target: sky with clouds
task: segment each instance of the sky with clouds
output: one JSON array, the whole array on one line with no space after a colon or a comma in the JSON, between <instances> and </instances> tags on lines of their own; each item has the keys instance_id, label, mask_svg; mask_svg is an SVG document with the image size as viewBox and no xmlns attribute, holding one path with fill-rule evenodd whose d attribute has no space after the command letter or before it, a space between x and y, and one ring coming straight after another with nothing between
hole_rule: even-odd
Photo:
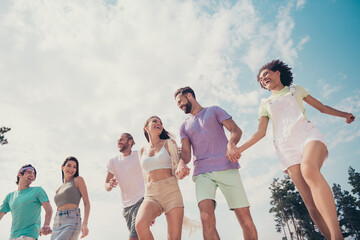
<instances>
[{"instance_id":1,"label":"sky with clouds","mask_svg":"<svg viewBox=\"0 0 360 240\"><path fill-rule=\"evenodd\" d=\"M257 127L257 109L261 98L269 96L269 92L260 88L256 80L257 71L264 64L279 57L293 68L294 82L302 86L323 103L353 113L357 119L350 126L342 119L324 115L307 106L307 116L316 123L325 137L331 155L321 170L329 183L339 183L347 190L347 170L350 165L360 172L359 156L360 130L360 85L356 78L360 53L359 2L355 0L344 1L328 0L311 1L301 0L241 0L237 1L193 0L176 1L170 0L114 0L108 1L92 0L82 1L2 0L0 4L0 125L13 128L6 134L9 144L0 147L0 200L16 188L16 174L20 166L30 162L38 169L38 176L33 185L40 185L46 190L54 208L53 196L61 181L60 165L68 155L76 156L80 162L80 174L86 181L91 201L90 234L86 239L127 239L128 233L123 217L119 189L108 193L104 188L107 161L117 154L116 140L123 131L132 133L136 142L134 149L140 149L146 142L142 130L145 120L152 115L158 115L162 120L165 128L176 135L179 144L179 127L186 116L177 107L172 95L177 88L189 85L195 90L199 102L204 106L219 105L231 114L244 133L241 143L250 137ZM251 210L260 239L280 239L281 235L276 233L269 203L270 192L268 188L273 178L283 176L272 143L272 135L270 127L267 137L243 154L240 171L251 206ZM218 206L216 210L218 232L223 239L243 239L241 229L233 213L228 210L225 200L219 192L217 196ZM192 219L199 219L192 179L188 178L180 182L185 204L185 214ZM161 215L152 229L156 239L166 239L166 218ZM12 218L8 213L0 222L0 239L8 239ZM202 239L201 230L190 235L185 231L182 239ZM51 239L48 235L39 239Z\"/></svg>"}]
</instances>

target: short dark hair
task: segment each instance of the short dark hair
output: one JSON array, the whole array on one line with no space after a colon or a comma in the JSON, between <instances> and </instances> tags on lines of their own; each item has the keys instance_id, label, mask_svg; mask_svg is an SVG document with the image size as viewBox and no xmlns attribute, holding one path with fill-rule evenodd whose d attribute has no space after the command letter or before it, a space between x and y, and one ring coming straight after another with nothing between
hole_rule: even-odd
<instances>
[{"instance_id":1,"label":"short dark hair","mask_svg":"<svg viewBox=\"0 0 360 240\"><path fill-rule=\"evenodd\" d=\"M131 140L132 140L132 145L131 146L135 145L135 142L132 135L129 133L123 133L120 135L125 135L127 137L128 141Z\"/></svg>"},{"instance_id":2,"label":"short dark hair","mask_svg":"<svg viewBox=\"0 0 360 240\"><path fill-rule=\"evenodd\" d=\"M77 159L78 158L72 157L74 156L70 156L66 158L62 165L64 167L68 161L72 161L76 162L77 168L76 166L76 171L74 175L74 178L79 176L79 163ZM61 170L62 174L62 180L64 183L64 174L63 170Z\"/></svg>"},{"instance_id":3,"label":"short dark hair","mask_svg":"<svg viewBox=\"0 0 360 240\"><path fill-rule=\"evenodd\" d=\"M30 164L25 164L27 165L23 165L19 170L18 173L22 174L20 175L24 175L24 174L26 170L27 169L21 170L24 168L29 167L33 168L35 175L35 179L37 174L37 173L35 168ZM16 183L18 186L19 180L19 176L17 176L17 180Z\"/></svg>"},{"instance_id":4,"label":"short dark hair","mask_svg":"<svg viewBox=\"0 0 360 240\"><path fill-rule=\"evenodd\" d=\"M291 69L288 65L281 61L282 60L277 59L270 62L261 67L257 75L257 80L260 84L262 88L265 88L261 85L260 80L260 74L263 70L268 69L275 72L275 71L279 71L280 73L280 77L281 83L285 86L289 86L292 84L293 80Z\"/></svg>"},{"instance_id":5,"label":"short dark hair","mask_svg":"<svg viewBox=\"0 0 360 240\"><path fill-rule=\"evenodd\" d=\"M188 86L185 87L181 88L180 88L175 91L174 98L176 98L176 96L180 94L183 95L187 93L191 93L195 100L196 98L195 94L192 88Z\"/></svg>"}]
</instances>

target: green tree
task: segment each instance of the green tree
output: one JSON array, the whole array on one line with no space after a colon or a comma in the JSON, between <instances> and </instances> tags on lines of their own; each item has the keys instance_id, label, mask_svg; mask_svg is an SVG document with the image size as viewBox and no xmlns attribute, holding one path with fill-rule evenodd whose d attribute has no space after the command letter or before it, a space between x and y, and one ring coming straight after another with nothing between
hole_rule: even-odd
<instances>
[{"instance_id":1,"label":"green tree","mask_svg":"<svg viewBox=\"0 0 360 240\"><path fill-rule=\"evenodd\" d=\"M288 191L287 187L286 180L279 181L279 178L275 178L269 189L270 189L271 193L272 194L270 203L273 207L269 210L269 212L274 214L276 224L275 227L276 231L279 232L284 231L285 236L287 236L285 229L282 224L286 224L290 238L290 239L294 239L292 237L293 233L290 228L289 223L289 211L287 207L287 204L284 204L285 200L284 199L288 195Z\"/></svg>"},{"instance_id":2,"label":"green tree","mask_svg":"<svg viewBox=\"0 0 360 240\"><path fill-rule=\"evenodd\" d=\"M4 135L5 133L11 130L11 128L5 127L1 127L0 130L0 141L1 145L7 144L8 142Z\"/></svg>"},{"instance_id":3,"label":"green tree","mask_svg":"<svg viewBox=\"0 0 360 240\"><path fill-rule=\"evenodd\" d=\"M294 184L288 176L285 176L285 178L281 180L275 178L269 189L271 190L271 202L272 208L270 209L270 213L274 213L274 216L276 224L275 227L278 232L284 231L285 236L287 239L286 231L282 226L286 224L291 239L293 239L293 235L297 239L323 239L322 235L319 232L312 221L304 203L299 193L295 188ZM294 232L290 231L290 225L292 225Z\"/></svg>"},{"instance_id":4,"label":"green tree","mask_svg":"<svg viewBox=\"0 0 360 240\"><path fill-rule=\"evenodd\" d=\"M348 177L348 182L353 188L351 191L353 194L357 196L357 205L360 209L360 174L359 172L355 172L355 169L350 166L348 170L349 178Z\"/></svg>"},{"instance_id":5,"label":"green tree","mask_svg":"<svg viewBox=\"0 0 360 240\"><path fill-rule=\"evenodd\" d=\"M359 239L360 227L360 211L356 204L356 198L350 194L351 193L345 190L343 192L339 184L334 184L332 188L334 194L340 226L342 229L344 237L353 236L355 235L357 239Z\"/></svg>"}]
</instances>

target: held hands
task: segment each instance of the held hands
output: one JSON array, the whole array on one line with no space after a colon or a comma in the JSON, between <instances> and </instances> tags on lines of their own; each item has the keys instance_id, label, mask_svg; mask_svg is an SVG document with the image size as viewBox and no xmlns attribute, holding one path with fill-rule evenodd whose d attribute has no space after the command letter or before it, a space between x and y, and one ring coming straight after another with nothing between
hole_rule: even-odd
<instances>
[{"instance_id":1,"label":"held hands","mask_svg":"<svg viewBox=\"0 0 360 240\"><path fill-rule=\"evenodd\" d=\"M40 228L39 234L40 236L45 235L51 234L52 232L52 231L49 225L45 225L45 223L41 229Z\"/></svg>"},{"instance_id":2,"label":"held hands","mask_svg":"<svg viewBox=\"0 0 360 240\"><path fill-rule=\"evenodd\" d=\"M190 168L187 167L187 166L181 158L178 165L178 166L175 172L176 175L178 179L182 179L189 175L190 173Z\"/></svg>"},{"instance_id":3,"label":"held hands","mask_svg":"<svg viewBox=\"0 0 360 240\"><path fill-rule=\"evenodd\" d=\"M230 142L227 145L227 151L226 156L230 161L235 163L239 160L241 156L241 152L237 149L235 144Z\"/></svg>"},{"instance_id":4,"label":"held hands","mask_svg":"<svg viewBox=\"0 0 360 240\"><path fill-rule=\"evenodd\" d=\"M83 238L87 236L89 232L89 230L87 226L88 225L83 223L81 227L81 230L82 234L80 238Z\"/></svg>"},{"instance_id":5,"label":"held hands","mask_svg":"<svg viewBox=\"0 0 360 240\"><path fill-rule=\"evenodd\" d=\"M355 120L355 116L352 115L354 114L348 113L345 118L346 118L346 122L349 124L353 122Z\"/></svg>"}]
</instances>

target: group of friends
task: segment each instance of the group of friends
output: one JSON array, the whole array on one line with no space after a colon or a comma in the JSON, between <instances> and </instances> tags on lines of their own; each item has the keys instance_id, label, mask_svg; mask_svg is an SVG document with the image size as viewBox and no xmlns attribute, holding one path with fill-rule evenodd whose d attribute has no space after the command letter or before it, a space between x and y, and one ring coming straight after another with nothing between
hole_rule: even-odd
<instances>
[{"instance_id":1,"label":"group of friends","mask_svg":"<svg viewBox=\"0 0 360 240\"><path fill-rule=\"evenodd\" d=\"M143 130L148 144L137 151L131 150L135 142L131 134L123 132L117 142L120 154L108 161L105 185L106 192L119 186L123 205L123 214L130 232L129 239L154 239L150 227L155 223L155 219L163 213L166 215L168 239L181 239L184 216L184 205L178 181L191 174L188 165L193 155L194 170L192 178L195 184L196 195L202 226L203 238L207 240L220 239L216 226L215 209L216 205L215 196L218 187L226 199L229 209L233 211L242 229L244 240L258 239L257 231L251 216L249 203L238 171L241 154L265 136L270 118L272 122L274 144L281 164L282 171L288 174L297 188L316 226L326 239L337 240L343 239L338 221L334 199L330 188L320 171L328 153L324 138L315 125L306 118L303 101L323 113L344 118L348 124L356 119L351 113L343 112L322 104L299 85L294 86L291 68L281 60L274 60L262 66L257 75L257 80L262 88L272 91L270 97L262 100L258 111L259 119L258 130L241 146L237 147L242 131L227 112L218 106L204 107L197 101L194 91L189 87L179 88L174 95L177 105L184 113L189 115L180 127L181 149L177 146L172 134L166 131L160 118L152 115L145 123ZM63 183L56 192L55 199L57 210L52 230L50 226L52 214L52 208L46 193L41 187L29 187L36 177L36 169L30 164L21 167L17 175L18 190L8 194L0 208L0 220L8 211L12 212L12 225L10 239L23 240L38 239L39 234L51 234L51 240L72 240L87 236L90 205L85 181L79 174L79 161L74 157L68 157L61 166ZM82 221L79 207L81 197L84 204L84 217ZM40 218L41 206L45 211L45 219L42 228ZM225 136L224 126L230 133L229 139Z\"/></svg>"}]
</instances>

